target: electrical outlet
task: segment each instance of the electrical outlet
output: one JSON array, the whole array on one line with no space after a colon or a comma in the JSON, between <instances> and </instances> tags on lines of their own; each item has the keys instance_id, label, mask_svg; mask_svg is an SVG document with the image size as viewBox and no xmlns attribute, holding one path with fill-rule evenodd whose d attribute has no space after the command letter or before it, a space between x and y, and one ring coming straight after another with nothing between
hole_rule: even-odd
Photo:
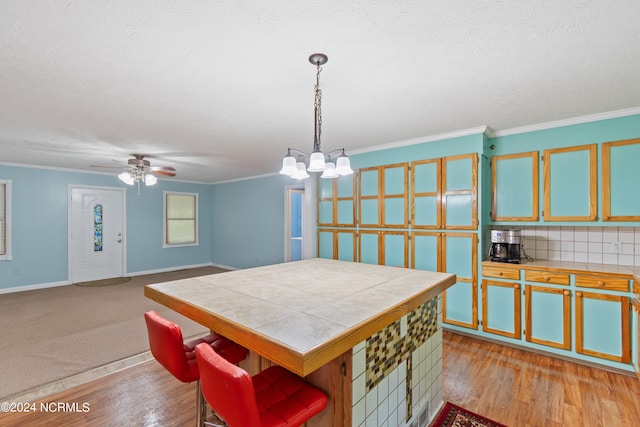
<instances>
[{"instance_id":1,"label":"electrical outlet","mask_svg":"<svg viewBox=\"0 0 640 427\"><path fill-rule=\"evenodd\" d=\"M18 267L14 267L13 272L14 275L18 275L21 274L21 269Z\"/></svg>"}]
</instances>

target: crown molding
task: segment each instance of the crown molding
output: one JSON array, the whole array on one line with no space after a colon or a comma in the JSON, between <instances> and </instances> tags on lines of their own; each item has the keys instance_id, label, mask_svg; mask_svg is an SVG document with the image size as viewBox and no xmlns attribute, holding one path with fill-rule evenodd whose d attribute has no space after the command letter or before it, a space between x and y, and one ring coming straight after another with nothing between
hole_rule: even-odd
<instances>
[{"instance_id":1,"label":"crown molding","mask_svg":"<svg viewBox=\"0 0 640 427\"><path fill-rule=\"evenodd\" d=\"M640 114L640 107L631 108L583 116L572 118L548 122L509 129L501 130L493 130L488 128L489 132L485 133L491 138L531 132L548 129L604 120L623 117Z\"/></svg>"},{"instance_id":2,"label":"crown molding","mask_svg":"<svg viewBox=\"0 0 640 427\"><path fill-rule=\"evenodd\" d=\"M479 127L462 130L415 138L378 145L355 150L348 150L349 156L353 155L401 147L449 139L471 135L486 133L487 129L487 126L479 126Z\"/></svg>"}]
</instances>

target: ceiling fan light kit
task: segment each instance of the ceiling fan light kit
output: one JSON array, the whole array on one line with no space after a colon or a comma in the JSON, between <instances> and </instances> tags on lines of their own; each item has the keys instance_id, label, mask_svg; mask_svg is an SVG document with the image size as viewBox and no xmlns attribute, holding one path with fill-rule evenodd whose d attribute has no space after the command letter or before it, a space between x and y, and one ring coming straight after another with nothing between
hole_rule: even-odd
<instances>
[{"instance_id":1,"label":"ceiling fan light kit","mask_svg":"<svg viewBox=\"0 0 640 427\"><path fill-rule=\"evenodd\" d=\"M156 174L172 177L176 175L176 171L174 167L166 166L152 167L149 161L143 158L147 156L140 154L132 154L133 158L128 160L126 168L128 169L117 176L124 183L132 186L136 184L138 185L138 194L140 194L140 183L142 182L147 186L151 186L157 184L157 179ZM111 168L115 166L90 165L93 167L102 167Z\"/></svg>"},{"instance_id":2,"label":"ceiling fan light kit","mask_svg":"<svg viewBox=\"0 0 640 427\"><path fill-rule=\"evenodd\" d=\"M289 148L286 155L283 159L282 170L281 168L280 173L296 179L305 179L309 177L308 172L322 172L321 178L335 178L341 176L352 174L353 172L350 165L350 161L343 148L334 150L325 154L321 151L321 136L322 116L321 107L322 93L320 89L319 82L320 73L322 70L321 66L327 62L328 58L325 54L319 53L314 53L309 58L309 62L316 65L316 77L314 111L314 142L313 151L311 155L306 154L299 150ZM305 162L309 158L309 166L307 167ZM340 153L337 157L333 155Z\"/></svg>"}]
</instances>

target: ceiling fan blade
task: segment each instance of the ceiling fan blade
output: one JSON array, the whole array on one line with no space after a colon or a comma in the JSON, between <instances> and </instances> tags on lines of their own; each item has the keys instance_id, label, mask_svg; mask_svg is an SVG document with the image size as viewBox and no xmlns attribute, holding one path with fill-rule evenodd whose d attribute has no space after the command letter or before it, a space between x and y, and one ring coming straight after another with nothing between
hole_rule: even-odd
<instances>
[{"instance_id":1,"label":"ceiling fan blade","mask_svg":"<svg viewBox=\"0 0 640 427\"><path fill-rule=\"evenodd\" d=\"M175 172L177 170L173 167L169 166L158 166L154 167L150 167L150 170L154 172L159 171L171 172Z\"/></svg>"},{"instance_id":2,"label":"ceiling fan blade","mask_svg":"<svg viewBox=\"0 0 640 427\"><path fill-rule=\"evenodd\" d=\"M152 170L152 174L157 175L161 175L171 177L176 176L176 173L174 172L162 170Z\"/></svg>"}]
</instances>

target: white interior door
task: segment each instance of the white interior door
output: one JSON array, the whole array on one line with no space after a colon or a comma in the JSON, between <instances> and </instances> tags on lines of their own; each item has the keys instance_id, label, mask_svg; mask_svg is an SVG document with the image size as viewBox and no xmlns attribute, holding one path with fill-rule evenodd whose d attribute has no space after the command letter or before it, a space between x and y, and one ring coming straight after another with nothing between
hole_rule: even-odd
<instances>
[{"instance_id":1,"label":"white interior door","mask_svg":"<svg viewBox=\"0 0 640 427\"><path fill-rule=\"evenodd\" d=\"M70 193L70 225L69 229L70 261L70 281L74 283L124 276L124 191L118 189L86 188L72 187Z\"/></svg>"}]
</instances>

